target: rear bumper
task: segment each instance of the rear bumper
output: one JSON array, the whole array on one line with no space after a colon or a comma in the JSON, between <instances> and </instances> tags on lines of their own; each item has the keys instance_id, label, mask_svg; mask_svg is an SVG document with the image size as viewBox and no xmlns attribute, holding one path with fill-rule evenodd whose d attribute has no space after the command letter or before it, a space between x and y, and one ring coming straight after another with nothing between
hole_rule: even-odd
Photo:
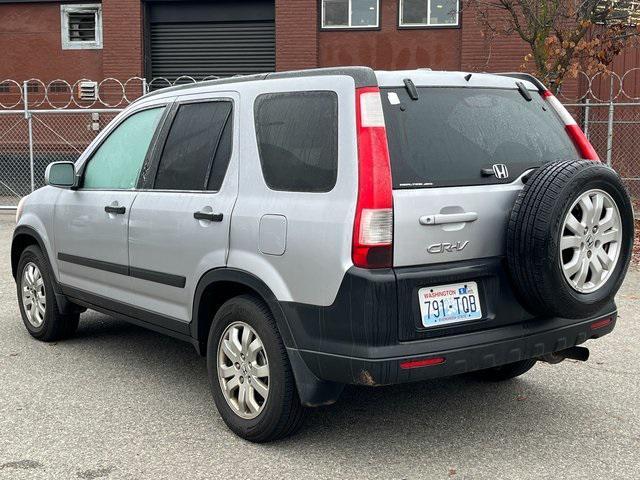
<instances>
[{"instance_id":1,"label":"rear bumper","mask_svg":"<svg viewBox=\"0 0 640 480\"><path fill-rule=\"evenodd\" d=\"M459 374L541 356L574 346L609 333L615 327L616 305L612 300L586 318L576 319L535 317L524 309L515 297L502 258L488 258L471 261L420 267L380 270L350 269L346 274L333 304L325 307L285 302L281 304L294 341L287 346L296 378L312 386L318 380L328 383L376 385L393 384ZM449 284L473 280L478 283L483 319L434 328L422 327L417 291L424 286ZM413 369L401 368L402 362L442 356L445 360L440 364ZM611 316L611 322L597 329L592 328L593 322Z\"/></svg>"},{"instance_id":2,"label":"rear bumper","mask_svg":"<svg viewBox=\"0 0 640 480\"><path fill-rule=\"evenodd\" d=\"M617 315L615 310L605 315L600 315L584 320L553 319L543 320L537 319L492 330L406 343L397 345L397 356L377 359L338 355L314 351L298 350L299 355L313 374L319 379L340 383L367 385L382 385L403 383L459 374L502 365L559 351L605 335L611 332L615 326ZM442 356L445 362L435 365L410 369L401 368L402 362ZM612 319L607 325L594 329L592 325L603 317Z\"/></svg>"}]
</instances>

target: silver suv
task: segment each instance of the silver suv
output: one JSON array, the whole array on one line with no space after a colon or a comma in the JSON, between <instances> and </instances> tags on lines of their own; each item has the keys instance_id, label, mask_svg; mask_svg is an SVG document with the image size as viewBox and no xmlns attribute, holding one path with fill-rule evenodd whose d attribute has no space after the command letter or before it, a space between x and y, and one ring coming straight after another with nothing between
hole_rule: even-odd
<instances>
[{"instance_id":1,"label":"silver suv","mask_svg":"<svg viewBox=\"0 0 640 480\"><path fill-rule=\"evenodd\" d=\"M419 70L387 72L355 67L266 74L212 81L155 91L130 105L100 134L75 163L55 162L46 169L47 186L24 198L19 207L11 254L21 314L31 336L47 342L72 335L87 307L190 342L206 358L214 400L224 421L235 433L251 441L264 442L289 435L300 425L305 407L335 403L345 384L376 386L468 373L490 380L504 380L523 374L539 360L556 362L568 357L585 360L589 350L576 345L612 332L617 317L613 298L627 271L633 239L633 217L629 197L617 174L601 162L573 118L539 81L524 74L484 74Z\"/></svg>"}]
</instances>

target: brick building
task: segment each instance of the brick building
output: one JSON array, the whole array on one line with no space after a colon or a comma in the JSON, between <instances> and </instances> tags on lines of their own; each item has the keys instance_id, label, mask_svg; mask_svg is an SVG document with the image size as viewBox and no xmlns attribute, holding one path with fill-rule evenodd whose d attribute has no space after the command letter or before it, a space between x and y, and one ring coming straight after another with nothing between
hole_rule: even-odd
<instances>
[{"instance_id":1,"label":"brick building","mask_svg":"<svg viewBox=\"0 0 640 480\"><path fill-rule=\"evenodd\" d=\"M343 65L367 65L381 69L428 67L435 69L501 71L518 69L528 49L516 38L503 38L487 44L472 12L460 10L460 0L187 0L112 0L75 2L30 0L0 0L0 80L7 78L21 81L34 77L47 82L58 78L73 82L82 78L97 80L112 77L121 80L136 76L149 78L164 77L172 81L181 75L189 75L199 80L212 75L220 76L302 68ZM623 72L640 64L640 53L635 49L616 60L616 69Z\"/></svg>"}]
</instances>

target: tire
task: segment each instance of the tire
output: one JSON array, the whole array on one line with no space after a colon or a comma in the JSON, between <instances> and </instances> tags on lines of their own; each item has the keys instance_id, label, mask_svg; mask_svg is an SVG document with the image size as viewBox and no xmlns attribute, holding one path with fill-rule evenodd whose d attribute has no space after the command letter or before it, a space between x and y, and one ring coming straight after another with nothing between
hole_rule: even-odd
<instances>
[{"instance_id":1,"label":"tire","mask_svg":"<svg viewBox=\"0 0 640 480\"><path fill-rule=\"evenodd\" d=\"M268 442L292 435L302 424L305 410L301 404L285 347L280 337L273 317L267 306L261 301L251 295L241 295L225 302L216 313L210 330L207 347L207 364L209 378L215 403L222 418L229 428L239 436L249 441L259 443ZM233 362L224 350L220 351L218 347L225 343L220 339L234 338L234 332L241 343L245 331L250 331L247 344L254 345L256 339L262 343L262 349L251 358L250 352L240 359L241 351L249 351L235 348L237 362ZM244 408L239 408L240 402L233 399L238 397L242 386L248 395L253 395L254 402L247 401ZM268 368L268 377L254 375L256 366L260 366L264 369L265 364ZM223 383L236 385L228 396L223 393ZM228 378L219 375L218 365L223 365ZM266 398L260 396L259 391L263 391L265 384L268 388ZM251 410L251 405L259 404L259 411Z\"/></svg>"},{"instance_id":2,"label":"tire","mask_svg":"<svg viewBox=\"0 0 640 480\"><path fill-rule=\"evenodd\" d=\"M41 341L50 342L64 339L73 335L78 327L79 319L79 313L75 313L63 315L59 311L53 285L55 280L49 268L48 262L38 246L32 245L25 248L18 263L16 280L18 301L23 322L31 336ZM33 292L30 297L35 300L27 311L22 294L24 289L28 289L28 280L25 276L25 271L29 266L29 272L42 281L35 281L40 299L44 291L44 315L35 305L37 301Z\"/></svg>"},{"instance_id":3,"label":"tire","mask_svg":"<svg viewBox=\"0 0 640 480\"><path fill-rule=\"evenodd\" d=\"M538 315L569 318L584 318L594 314L611 300L621 286L631 258L634 236L634 226L632 206L626 189L617 173L600 162L586 161L568 161L551 163L535 171L519 194L513 207L508 225L506 247L508 269L516 295L524 306L532 313ZM580 201L587 196L591 204L596 205L597 199L603 199L605 208L600 209L602 216L593 222L595 228L602 224L599 236L587 227L574 223L582 233L576 235L566 227L570 210L573 217L590 224L589 210ZM619 240L604 245L605 239L617 234L605 221L610 210L614 215L617 207L621 229ZM577 264L583 265L588 262L586 275L582 278L582 267L572 278L568 277ZM564 242L561 250L562 236L575 236L577 243L568 248ZM604 247L615 260L600 260ZM600 266L601 275L590 262L597 261ZM612 262L608 269L603 266L606 262Z\"/></svg>"},{"instance_id":4,"label":"tire","mask_svg":"<svg viewBox=\"0 0 640 480\"><path fill-rule=\"evenodd\" d=\"M470 375L474 378L481 381L487 381L496 382L509 380L524 374L530 370L538 362L534 359L528 359L500 366L473 372Z\"/></svg>"}]
</instances>

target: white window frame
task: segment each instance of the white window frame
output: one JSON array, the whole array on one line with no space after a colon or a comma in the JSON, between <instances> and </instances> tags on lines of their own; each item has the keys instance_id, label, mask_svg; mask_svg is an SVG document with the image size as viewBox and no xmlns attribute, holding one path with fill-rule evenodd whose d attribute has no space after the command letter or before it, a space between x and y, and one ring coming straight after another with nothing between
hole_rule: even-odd
<instances>
[{"instance_id":1,"label":"white window frame","mask_svg":"<svg viewBox=\"0 0 640 480\"><path fill-rule=\"evenodd\" d=\"M376 0L376 25L352 25L352 4L353 0L348 0L348 25L329 25L329 26L325 24L325 0L321 0L321 28L329 30L342 29L366 29L379 28L380 22L380 0Z\"/></svg>"},{"instance_id":2,"label":"white window frame","mask_svg":"<svg viewBox=\"0 0 640 480\"><path fill-rule=\"evenodd\" d=\"M452 28L459 27L460 23L460 0L456 0L456 23L430 23L431 13L431 4L432 0L427 0L427 23L403 23L403 7L405 0L399 0L399 14L398 21L400 27L419 27L423 28L428 27L448 27Z\"/></svg>"},{"instance_id":3,"label":"white window frame","mask_svg":"<svg viewBox=\"0 0 640 480\"><path fill-rule=\"evenodd\" d=\"M102 27L102 4L66 4L60 6L61 30L62 49L102 49L103 44ZM95 41L71 41L69 35L69 13L86 13L93 12L95 16Z\"/></svg>"}]
</instances>

